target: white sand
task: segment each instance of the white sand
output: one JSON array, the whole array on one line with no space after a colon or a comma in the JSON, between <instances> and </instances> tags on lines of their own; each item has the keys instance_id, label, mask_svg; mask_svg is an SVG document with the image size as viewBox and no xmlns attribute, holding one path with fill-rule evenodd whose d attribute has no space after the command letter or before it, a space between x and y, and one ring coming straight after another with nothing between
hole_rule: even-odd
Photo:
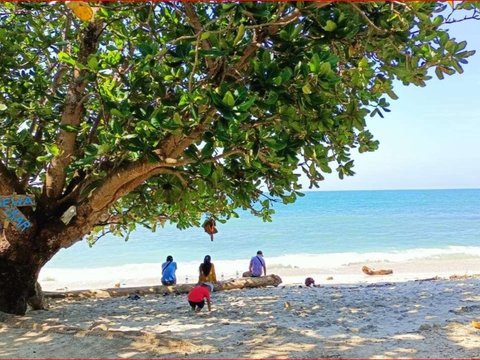
<instances>
[{"instance_id":1,"label":"white sand","mask_svg":"<svg viewBox=\"0 0 480 360\"><path fill-rule=\"evenodd\" d=\"M364 358L407 357L419 358L452 357L463 358L478 357L480 353L480 331L469 324L473 320L480 320L480 278L471 278L460 280L413 281L377 284L325 285L317 289L294 286L282 286L275 288L224 291L213 294L213 311L194 315L189 309L185 296L145 296L136 301L120 298L51 301L51 309L47 311L31 311L24 317L12 317L0 322L0 357L96 357L183 357L222 358L243 357L247 358L322 357ZM389 277L381 277L382 281L388 281Z\"/></svg>"}]
</instances>

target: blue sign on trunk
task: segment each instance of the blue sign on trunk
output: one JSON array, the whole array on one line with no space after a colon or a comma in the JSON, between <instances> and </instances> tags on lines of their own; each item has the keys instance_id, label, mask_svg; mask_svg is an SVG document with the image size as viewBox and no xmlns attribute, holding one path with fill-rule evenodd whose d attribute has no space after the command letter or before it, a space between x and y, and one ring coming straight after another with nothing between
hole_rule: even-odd
<instances>
[{"instance_id":1,"label":"blue sign on trunk","mask_svg":"<svg viewBox=\"0 0 480 360\"><path fill-rule=\"evenodd\" d=\"M12 223L19 229L23 231L29 228L31 224L17 207L24 206L34 206L34 198L27 195L11 195L9 196L0 196L0 217L5 219Z\"/></svg>"}]
</instances>

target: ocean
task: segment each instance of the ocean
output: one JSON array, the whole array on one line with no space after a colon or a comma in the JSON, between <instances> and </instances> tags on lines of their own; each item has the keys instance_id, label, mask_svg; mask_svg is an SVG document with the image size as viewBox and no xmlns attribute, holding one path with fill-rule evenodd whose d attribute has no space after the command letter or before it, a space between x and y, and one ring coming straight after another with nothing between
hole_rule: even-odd
<instances>
[{"instance_id":1,"label":"ocean","mask_svg":"<svg viewBox=\"0 0 480 360\"><path fill-rule=\"evenodd\" d=\"M290 268L299 267L323 268L336 267L362 261L404 261L414 259L442 258L449 259L476 258L480 261L480 189L460 189L456 190L412 190L305 192L305 196L290 205L276 204L272 222L266 223L246 212L240 212L240 217L223 224L217 223L218 233L213 241L200 227L181 231L171 225L159 227L155 233L143 228L138 228L126 243L124 239L106 235L91 248L83 241L61 251L44 268L51 270L97 269L108 268L110 273L117 268L130 269L133 274L164 262L167 255L172 255L181 269L188 269L187 275L194 277L199 264L208 253L215 264L221 261L225 268L234 268L237 274L246 270L251 256L255 255L257 250L262 250L269 266Z\"/></svg>"}]
</instances>

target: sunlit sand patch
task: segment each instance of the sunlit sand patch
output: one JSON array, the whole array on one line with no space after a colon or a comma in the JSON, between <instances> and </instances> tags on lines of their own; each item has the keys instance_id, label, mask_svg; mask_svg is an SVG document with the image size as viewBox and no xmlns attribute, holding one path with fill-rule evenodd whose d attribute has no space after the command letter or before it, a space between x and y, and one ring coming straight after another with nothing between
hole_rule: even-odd
<instances>
[{"instance_id":1,"label":"sunlit sand patch","mask_svg":"<svg viewBox=\"0 0 480 360\"><path fill-rule=\"evenodd\" d=\"M45 335L47 336L43 336L32 340L31 341L38 343L47 343L53 340L52 336L48 335Z\"/></svg>"},{"instance_id":2,"label":"sunlit sand patch","mask_svg":"<svg viewBox=\"0 0 480 360\"><path fill-rule=\"evenodd\" d=\"M132 351L128 352L119 353L118 356L120 358L130 358L134 357L140 353L137 351L134 352Z\"/></svg>"},{"instance_id":3,"label":"sunlit sand patch","mask_svg":"<svg viewBox=\"0 0 480 360\"><path fill-rule=\"evenodd\" d=\"M395 348L397 349L393 349L390 351L386 351L384 354L385 356L390 357L396 357L407 358L405 355L407 354L413 357L417 352L417 350L413 348Z\"/></svg>"},{"instance_id":4,"label":"sunlit sand patch","mask_svg":"<svg viewBox=\"0 0 480 360\"><path fill-rule=\"evenodd\" d=\"M253 351L248 354L248 357L255 358L281 357L286 357L292 352L307 352L312 350L315 346L314 344L302 343L294 343L289 342L281 344L276 343L272 344L267 344L259 348L254 349Z\"/></svg>"},{"instance_id":5,"label":"sunlit sand patch","mask_svg":"<svg viewBox=\"0 0 480 360\"><path fill-rule=\"evenodd\" d=\"M144 335L136 337L131 346L141 352L152 352L161 355L163 354L176 353L183 355L193 353L197 354L213 352L216 348L206 345L196 345L189 341L174 339L176 340L162 338L155 334L144 334Z\"/></svg>"},{"instance_id":6,"label":"sunlit sand patch","mask_svg":"<svg viewBox=\"0 0 480 360\"><path fill-rule=\"evenodd\" d=\"M450 323L446 328L448 338L455 343L460 346L467 349L478 349L480 352L480 330L471 327L469 323L465 324L459 323Z\"/></svg>"},{"instance_id":7,"label":"sunlit sand patch","mask_svg":"<svg viewBox=\"0 0 480 360\"><path fill-rule=\"evenodd\" d=\"M417 334L400 334L392 336L392 339L405 340L423 340L424 338L424 336Z\"/></svg>"}]
</instances>

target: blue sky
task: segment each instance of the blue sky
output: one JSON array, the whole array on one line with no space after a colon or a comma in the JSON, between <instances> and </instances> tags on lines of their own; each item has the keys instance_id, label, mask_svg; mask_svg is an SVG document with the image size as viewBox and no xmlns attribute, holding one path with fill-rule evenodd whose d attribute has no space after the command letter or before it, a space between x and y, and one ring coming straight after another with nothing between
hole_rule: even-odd
<instances>
[{"instance_id":1,"label":"blue sky","mask_svg":"<svg viewBox=\"0 0 480 360\"><path fill-rule=\"evenodd\" d=\"M467 50L477 50L476 54L469 58L469 64L464 65L464 73L447 77L441 81L434 77L425 88L410 86L406 87L399 83L394 89L400 99L390 102L392 111L386 114L384 119L377 117L367 119L368 128L381 143L377 152L360 154L353 152L355 161L355 175L340 181L336 175L328 176L321 186L320 190L345 190L459 188L480 188L480 111L477 107L480 102L480 21L466 21L461 23L450 25L450 35L458 40L467 40Z\"/></svg>"}]
</instances>

